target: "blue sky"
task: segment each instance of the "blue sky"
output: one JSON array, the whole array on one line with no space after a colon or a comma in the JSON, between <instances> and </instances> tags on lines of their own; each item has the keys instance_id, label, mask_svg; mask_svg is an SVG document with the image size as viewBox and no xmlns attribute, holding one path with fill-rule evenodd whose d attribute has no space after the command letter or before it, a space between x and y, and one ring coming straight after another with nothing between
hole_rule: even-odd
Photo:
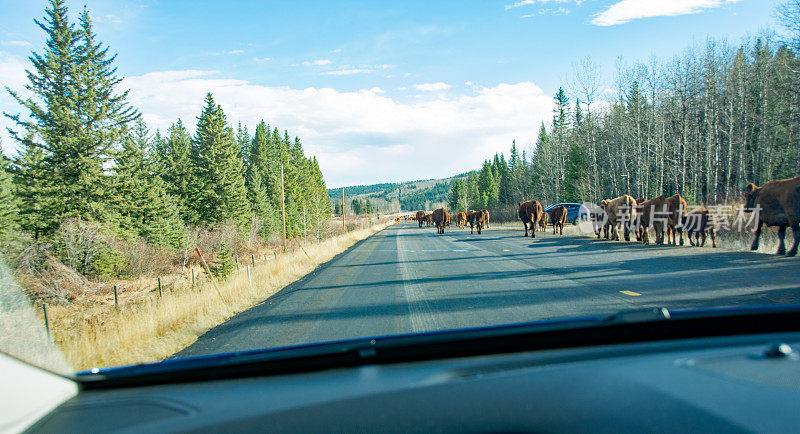
<instances>
[{"instance_id":1,"label":"blue sky","mask_svg":"<svg viewBox=\"0 0 800 434\"><path fill-rule=\"evenodd\" d=\"M756 35L773 25L774 2L761 0L700 0L398 1L275 1L271 2L137 1L88 0L67 2L74 16L85 3L96 22L97 33L118 55L117 65L135 104L152 128L164 128L180 116L192 128L206 90L214 92L232 122L242 121L251 127L261 118L301 138L309 154L317 155L329 186L440 177L474 168L496 151L507 151L512 140L529 147L542 120L549 119L553 93L566 82L574 62L589 56L599 65L605 87L612 87L613 71L620 55L627 64L655 56L663 60L710 36L739 44L743 36ZM44 2L0 0L0 83L18 89L22 84L29 51L40 50L45 36L32 21L43 16ZM0 110L18 111L6 95L0 96ZM0 134L6 154L14 152L14 145L4 133Z\"/></svg>"}]
</instances>

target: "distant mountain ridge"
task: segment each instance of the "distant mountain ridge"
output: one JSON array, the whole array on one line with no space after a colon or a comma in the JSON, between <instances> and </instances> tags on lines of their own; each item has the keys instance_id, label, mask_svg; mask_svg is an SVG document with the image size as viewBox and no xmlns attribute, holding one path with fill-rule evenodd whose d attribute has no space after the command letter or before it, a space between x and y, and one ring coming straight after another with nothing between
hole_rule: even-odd
<instances>
[{"instance_id":1,"label":"distant mountain ridge","mask_svg":"<svg viewBox=\"0 0 800 434\"><path fill-rule=\"evenodd\" d=\"M380 211L387 212L410 211L418 209L431 209L441 207L446 201L446 196L454 179L466 179L468 173L464 173L445 178L419 180L396 183L383 183L349 186L344 187L345 195L345 200L348 205L355 198L368 201ZM341 203L342 187L326 190L333 203Z\"/></svg>"}]
</instances>

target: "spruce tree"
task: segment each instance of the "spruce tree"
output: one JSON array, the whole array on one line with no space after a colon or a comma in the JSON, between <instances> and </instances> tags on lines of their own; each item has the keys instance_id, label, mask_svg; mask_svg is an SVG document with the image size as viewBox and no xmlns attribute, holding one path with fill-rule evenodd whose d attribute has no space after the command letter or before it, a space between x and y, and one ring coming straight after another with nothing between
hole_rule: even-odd
<instances>
[{"instance_id":1,"label":"spruce tree","mask_svg":"<svg viewBox=\"0 0 800 434\"><path fill-rule=\"evenodd\" d=\"M12 170L19 210L20 225L23 230L30 232L35 240L39 240L41 236L54 232L59 223L56 213L52 207L56 204L51 198L49 191L52 187L53 180L44 162L44 153L41 148L34 143L33 135L28 135L23 141L23 148L19 155L13 160Z\"/></svg>"},{"instance_id":2,"label":"spruce tree","mask_svg":"<svg viewBox=\"0 0 800 434\"><path fill-rule=\"evenodd\" d=\"M238 148L234 139L233 131L227 123L225 115L221 107L215 103L212 95L208 93L205 99L205 105L199 118L190 156L192 174L189 190L191 211L190 220L197 222L205 222L215 226L229 219L233 221L242 229L246 226L250 217L250 207L248 203L243 173L243 165Z\"/></svg>"},{"instance_id":3,"label":"spruce tree","mask_svg":"<svg viewBox=\"0 0 800 434\"><path fill-rule=\"evenodd\" d=\"M164 181L166 192L175 198L180 216L184 220L188 220L190 213L188 202L189 196L189 184L191 175L190 168L190 157L191 137L180 119L172 124L169 130L169 135L163 142L163 148L157 153L158 167L161 177Z\"/></svg>"},{"instance_id":4,"label":"spruce tree","mask_svg":"<svg viewBox=\"0 0 800 434\"><path fill-rule=\"evenodd\" d=\"M183 224L180 218L177 201L165 191L166 187L161 177L153 171L156 166L147 128L140 119L123 144L123 149L118 154L115 160L114 192L113 199L114 207L119 217L119 234L128 239L141 236L154 245L179 247L183 237Z\"/></svg>"},{"instance_id":5,"label":"spruce tree","mask_svg":"<svg viewBox=\"0 0 800 434\"><path fill-rule=\"evenodd\" d=\"M116 93L115 88L121 81L112 65L114 58L95 38L88 13L85 9L80 17L80 28L76 29L68 20L68 12L63 0L50 0L44 21L35 21L48 35L43 53L34 53L30 58L34 68L28 72L27 90L32 94L33 98L24 98L10 89L11 96L29 112L27 117L5 114L23 130L36 138L31 142L42 149L42 169L51 182L43 198L44 206L57 219L73 216L102 220L106 217L106 195L109 183L103 167L111 157L114 145L120 138L128 123L139 115L126 104L127 91ZM11 131L12 136L25 146L20 131Z\"/></svg>"},{"instance_id":6,"label":"spruce tree","mask_svg":"<svg viewBox=\"0 0 800 434\"><path fill-rule=\"evenodd\" d=\"M18 229L18 216L17 199L15 195L15 189L9 169L9 162L5 155L0 154L0 243L5 241Z\"/></svg>"}]
</instances>

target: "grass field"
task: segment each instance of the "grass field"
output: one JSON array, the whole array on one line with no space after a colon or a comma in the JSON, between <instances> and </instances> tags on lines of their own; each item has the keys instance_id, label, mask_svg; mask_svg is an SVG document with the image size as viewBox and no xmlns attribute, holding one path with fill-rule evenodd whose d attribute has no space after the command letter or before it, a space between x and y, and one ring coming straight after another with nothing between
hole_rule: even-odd
<instances>
[{"instance_id":1,"label":"grass field","mask_svg":"<svg viewBox=\"0 0 800 434\"><path fill-rule=\"evenodd\" d=\"M120 312L115 312L113 291L103 293L79 303L52 307L49 313L53 338L75 370L122 365L162 360L194 342L200 335L234 315L261 302L359 241L386 227L387 223L349 232L302 248L299 244L286 253L274 255L271 259L257 263L251 268L250 279L244 266L219 284L219 294L210 281L206 280L192 288L190 279L174 279L166 284L162 296L158 297L152 283L130 282L129 287L141 289L126 293Z\"/></svg>"}]
</instances>

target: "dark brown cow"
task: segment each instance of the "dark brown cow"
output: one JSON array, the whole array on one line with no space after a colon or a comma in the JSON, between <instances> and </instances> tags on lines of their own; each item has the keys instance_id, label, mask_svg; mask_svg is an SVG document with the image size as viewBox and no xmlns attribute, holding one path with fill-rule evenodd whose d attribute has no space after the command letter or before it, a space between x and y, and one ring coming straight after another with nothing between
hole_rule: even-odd
<instances>
[{"instance_id":1,"label":"dark brown cow","mask_svg":"<svg viewBox=\"0 0 800 434\"><path fill-rule=\"evenodd\" d=\"M474 211L467 215L467 222L469 223L471 230L471 235L476 227L478 234L481 234L482 230L485 226L486 221L488 218L488 211L484 210Z\"/></svg>"},{"instance_id":2,"label":"dark brown cow","mask_svg":"<svg viewBox=\"0 0 800 434\"><path fill-rule=\"evenodd\" d=\"M783 255L786 251L784 238L787 226L792 229L794 240L793 246L786 255L795 256L798 251L798 244L800 244L800 176L793 178L769 181L760 188L752 183L748 184L745 190L746 209L750 212L758 210L756 231L751 250L757 250L762 229L762 225L773 226L778 226L778 237L780 242L777 254Z\"/></svg>"},{"instance_id":3,"label":"dark brown cow","mask_svg":"<svg viewBox=\"0 0 800 434\"><path fill-rule=\"evenodd\" d=\"M547 227L548 223L549 216L547 212L543 213L542 212L542 217L539 222L539 227L541 231L545 231Z\"/></svg>"},{"instance_id":4,"label":"dark brown cow","mask_svg":"<svg viewBox=\"0 0 800 434\"><path fill-rule=\"evenodd\" d=\"M680 245L684 244L682 225L683 218L686 212L687 203L680 194L676 194L666 199L668 210L670 214L667 224L667 238L671 245L676 245L676 234L679 235Z\"/></svg>"},{"instance_id":5,"label":"dark brown cow","mask_svg":"<svg viewBox=\"0 0 800 434\"><path fill-rule=\"evenodd\" d=\"M717 226L716 221L712 212L706 209L694 210L688 213L682 219L682 226L686 231L688 240L692 246L704 246L706 239L706 233L709 233L712 241L712 247L716 248L715 238ZM696 242L691 238L694 234Z\"/></svg>"},{"instance_id":6,"label":"dark brown cow","mask_svg":"<svg viewBox=\"0 0 800 434\"><path fill-rule=\"evenodd\" d=\"M443 208L439 208L431 214L431 220L435 225L437 229L437 234L444 234L447 223L450 219L449 213Z\"/></svg>"},{"instance_id":7,"label":"dark brown cow","mask_svg":"<svg viewBox=\"0 0 800 434\"><path fill-rule=\"evenodd\" d=\"M543 210L541 203L535 200L530 200L522 203L518 203L518 215L525 227L525 237L528 237L528 225L530 225L531 233L531 237L535 238L536 227L541 219L542 217Z\"/></svg>"},{"instance_id":8,"label":"dark brown cow","mask_svg":"<svg viewBox=\"0 0 800 434\"><path fill-rule=\"evenodd\" d=\"M424 211L420 210L416 212L416 214L415 219L418 221L420 229L422 227L426 214Z\"/></svg>"},{"instance_id":9,"label":"dark brown cow","mask_svg":"<svg viewBox=\"0 0 800 434\"><path fill-rule=\"evenodd\" d=\"M456 219L457 225L459 229L463 229L466 225L467 221L467 214L464 212L460 212L456 215Z\"/></svg>"},{"instance_id":10,"label":"dark brown cow","mask_svg":"<svg viewBox=\"0 0 800 434\"><path fill-rule=\"evenodd\" d=\"M667 198L662 195L637 204L636 229L636 238L644 244L649 244L649 235L648 228L653 227L655 234L655 244L663 244L664 240L664 235L668 229L668 223L670 215L668 208Z\"/></svg>"},{"instance_id":11,"label":"dark brown cow","mask_svg":"<svg viewBox=\"0 0 800 434\"><path fill-rule=\"evenodd\" d=\"M489 211L486 209L482 209L484 210L480 210L484 213L485 219L484 228L489 228Z\"/></svg>"},{"instance_id":12,"label":"dark brown cow","mask_svg":"<svg viewBox=\"0 0 800 434\"><path fill-rule=\"evenodd\" d=\"M566 221L567 215L567 211L566 207L562 206L558 206L550 210L546 213L553 226L553 232L554 236L558 230L560 235L563 235L563 228Z\"/></svg>"},{"instance_id":13,"label":"dark brown cow","mask_svg":"<svg viewBox=\"0 0 800 434\"><path fill-rule=\"evenodd\" d=\"M430 227L432 224L432 214L426 214L424 218L425 223L427 227Z\"/></svg>"},{"instance_id":14,"label":"dark brown cow","mask_svg":"<svg viewBox=\"0 0 800 434\"><path fill-rule=\"evenodd\" d=\"M612 240L619 241L619 230L621 227L624 231L624 237L626 241L630 241L630 230L636 220L636 202L632 196L628 195L624 195L613 199L603 201L604 208L608 218L607 224L610 227Z\"/></svg>"}]
</instances>

